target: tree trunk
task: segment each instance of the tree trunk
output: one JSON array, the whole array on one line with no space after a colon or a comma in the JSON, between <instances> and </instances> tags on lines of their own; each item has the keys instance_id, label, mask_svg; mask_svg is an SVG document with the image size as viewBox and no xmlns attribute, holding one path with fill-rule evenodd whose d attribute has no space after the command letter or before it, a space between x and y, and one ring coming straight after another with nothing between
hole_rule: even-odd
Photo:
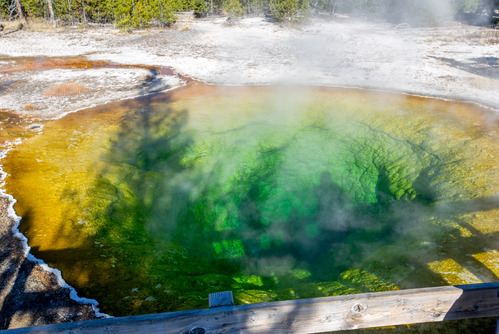
<instances>
[{"instance_id":1,"label":"tree trunk","mask_svg":"<svg viewBox=\"0 0 499 334\"><path fill-rule=\"evenodd\" d=\"M72 9L70 0L68 0L68 8L69 14L71 18L72 25L74 25L74 19Z\"/></svg>"},{"instance_id":2,"label":"tree trunk","mask_svg":"<svg viewBox=\"0 0 499 334\"><path fill-rule=\"evenodd\" d=\"M332 9L330 13L331 18L334 14L335 15L336 8L337 4L337 1L335 0L333 4Z\"/></svg>"},{"instance_id":3,"label":"tree trunk","mask_svg":"<svg viewBox=\"0 0 499 334\"><path fill-rule=\"evenodd\" d=\"M58 27L57 26L55 18L55 15L53 9L52 0L45 0L47 1L50 17L50 19L52 23L54 28Z\"/></svg>"},{"instance_id":4,"label":"tree trunk","mask_svg":"<svg viewBox=\"0 0 499 334\"><path fill-rule=\"evenodd\" d=\"M22 11L22 8L20 0L14 0L16 7L17 13L18 11L18 16L22 23L24 24L28 23L27 22L24 15Z\"/></svg>"}]
</instances>

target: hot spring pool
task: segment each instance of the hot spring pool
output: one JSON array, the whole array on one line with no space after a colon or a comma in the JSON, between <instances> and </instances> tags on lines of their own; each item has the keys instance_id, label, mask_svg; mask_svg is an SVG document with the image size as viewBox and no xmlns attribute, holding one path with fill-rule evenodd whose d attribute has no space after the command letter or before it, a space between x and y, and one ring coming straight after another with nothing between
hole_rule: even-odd
<instances>
[{"instance_id":1,"label":"hot spring pool","mask_svg":"<svg viewBox=\"0 0 499 334\"><path fill-rule=\"evenodd\" d=\"M498 241L498 127L492 112L473 105L409 96L355 90L302 87L215 87L195 83L168 93L109 104L71 114L46 124L42 134L25 140L5 158L6 192L16 197L15 211L22 217L20 229L27 236L34 255L61 270L65 280L83 296L99 300L101 311L117 316L208 307L208 293L232 290L237 304L436 285L497 281L499 273Z\"/></svg>"}]
</instances>

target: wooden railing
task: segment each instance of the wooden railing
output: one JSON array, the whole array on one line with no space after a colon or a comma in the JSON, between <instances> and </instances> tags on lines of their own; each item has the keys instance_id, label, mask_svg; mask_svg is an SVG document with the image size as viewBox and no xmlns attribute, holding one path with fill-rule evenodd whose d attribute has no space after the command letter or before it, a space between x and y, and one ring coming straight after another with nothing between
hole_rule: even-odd
<instances>
[{"instance_id":1,"label":"wooden railing","mask_svg":"<svg viewBox=\"0 0 499 334\"><path fill-rule=\"evenodd\" d=\"M184 334L231 333L315 333L376 327L484 317L499 317L499 282L492 283L449 286L370 293L245 305L233 306L231 293L210 294L210 309L104 319L17 329L6 331L6 334L23 333L86 333L180 333Z\"/></svg>"}]
</instances>

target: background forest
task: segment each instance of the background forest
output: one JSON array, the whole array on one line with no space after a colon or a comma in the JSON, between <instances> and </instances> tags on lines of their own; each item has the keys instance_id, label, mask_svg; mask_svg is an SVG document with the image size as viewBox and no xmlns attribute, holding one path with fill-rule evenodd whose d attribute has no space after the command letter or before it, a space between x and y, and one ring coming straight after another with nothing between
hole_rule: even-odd
<instances>
[{"instance_id":1,"label":"background forest","mask_svg":"<svg viewBox=\"0 0 499 334\"><path fill-rule=\"evenodd\" d=\"M51 20L60 24L113 24L121 28L146 28L152 26L170 26L177 18L176 12L193 10L197 17L218 14L224 14L230 18L253 14L265 15L277 21L300 21L312 15L331 15L340 13L361 16L373 19L387 19L395 23L405 22L414 25L424 25L433 24L440 19L439 11L464 19L471 15L485 24L491 21L495 10L499 7L499 0L355 0L0 0L0 20L23 19L29 20L38 19Z\"/></svg>"}]
</instances>

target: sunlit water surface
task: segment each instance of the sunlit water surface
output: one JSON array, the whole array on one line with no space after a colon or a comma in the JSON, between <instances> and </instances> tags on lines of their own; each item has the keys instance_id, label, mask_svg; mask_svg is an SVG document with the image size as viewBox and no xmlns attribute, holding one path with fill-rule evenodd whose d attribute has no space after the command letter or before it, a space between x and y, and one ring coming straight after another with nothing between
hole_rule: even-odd
<instances>
[{"instance_id":1,"label":"sunlit water surface","mask_svg":"<svg viewBox=\"0 0 499 334\"><path fill-rule=\"evenodd\" d=\"M21 227L35 255L63 272L63 277L83 296L98 299L102 311L116 316L207 307L208 293L232 290L237 304L437 285L497 281L499 273L498 244L498 142L493 112L470 105L406 96L362 91L295 87L218 88L193 83L169 93L111 104L73 114L46 124L42 134L28 139L5 158L4 168L9 174L4 188L18 200L14 208L22 218Z\"/></svg>"}]
</instances>

